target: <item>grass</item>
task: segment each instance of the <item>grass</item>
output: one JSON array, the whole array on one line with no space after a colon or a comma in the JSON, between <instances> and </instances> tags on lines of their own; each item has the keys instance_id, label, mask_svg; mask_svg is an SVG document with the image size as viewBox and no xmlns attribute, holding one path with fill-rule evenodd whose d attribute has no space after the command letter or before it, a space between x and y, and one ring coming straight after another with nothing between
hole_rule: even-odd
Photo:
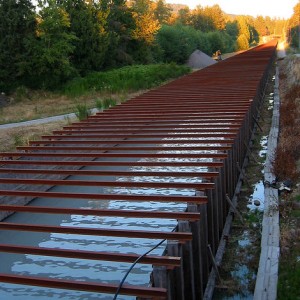
<instances>
[{"instance_id":1,"label":"grass","mask_svg":"<svg viewBox=\"0 0 300 300\"><path fill-rule=\"evenodd\" d=\"M280 197L280 254L277 299L292 300L300 300L300 243L300 210L298 205L300 198L300 188L296 186L300 182L299 178L300 172L300 154L299 156L300 146L299 138L300 130L300 120L299 116L300 108L300 104L299 100L300 94L299 90L300 88L299 84L292 79L300 77L299 68L300 60L286 58L279 66L280 70L281 98L280 121L281 123L279 144L273 166L278 178L282 180L289 178L293 183L293 192L289 194L283 193ZM293 78L291 79L291 73Z\"/></svg>"},{"instance_id":2,"label":"grass","mask_svg":"<svg viewBox=\"0 0 300 300\"><path fill-rule=\"evenodd\" d=\"M103 109L102 102L109 101L107 99L112 99L106 108L125 101L134 96L141 93L150 88L158 86L170 80L178 77L190 72L190 69L184 66L178 66L174 64L160 64L158 65L136 66L128 66L123 68L105 72L100 72L91 74L84 78L77 78L66 84L61 92L37 91L28 90L23 86L19 87L11 97L11 104L0 108L0 124L4 124L29 120L70 113L78 112L78 103L84 103L88 109L94 108Z\"/></svg>"},{"instance_id":3,"label":"grass","mask_svg":"<svg viewBox=\"0 0 300 300\"><path fill-rule=\"evenodd\" d=\"M64 88L64 94L70 97L79 97L88 93L91 91L98 92L120 93L126 91L137 91L143 89L148 89L161 84L168 79L172 78L176 78L189 72L190 68L183 66L179 66L175 64L157 64L153 65L141 65L129 66L105 72L97 72L90 74L84 78L76 78L69 82Z\"/></svg>"}]
</instances>

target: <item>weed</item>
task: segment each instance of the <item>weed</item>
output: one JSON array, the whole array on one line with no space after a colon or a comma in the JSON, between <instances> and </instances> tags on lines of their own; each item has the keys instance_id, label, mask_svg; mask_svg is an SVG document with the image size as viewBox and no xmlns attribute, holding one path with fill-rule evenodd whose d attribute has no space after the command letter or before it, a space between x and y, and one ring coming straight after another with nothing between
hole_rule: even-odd
<instances>
[{"instance_id":1,"label":"weed","mask_svg":"<svg viewBox=\"0 0 300 300\"><path fill-rule=\"evenodd\" d=\"M95 103L96 107L100 112L103 108L103 104L101 100L102 99L95 99Z\"/></svg>"},{"instance_id":2,"label":"weed","mask_svg":"<svg viewBox=\"0 0 300 300\"><path fill-rule=\"evenodd\" d=\"M64 88L64 93L70 97L78 97L92 91L115 93L120 93L126 91L136 91L142 89L148 89L158 85L171 78L176 78L190 72L189 68L185 66L179 66L175 64L158 64L156 65L139 65L129 66L104 72L95 72L84 78L76 78L66 84Z\"/></svg>"},{"instance_id":3,"label":"weed","mask_svg":"<svg viewBox=\"0 0 300 300\"><path fill-rule=\"evenodd\" d=\"M75 113L77 117L80 121L83 120L87 119L90 116L91 112L87 107L87 105L85 104L77 104L76 107L77 111Z\"/></svg>"},{"instance_id":4,"label":"weed","mask_svg":"<svg viewBox=\"0 0 300 300\"><path fill-rule=\"evenodd\" d=\"M105 98L104 100L103 98L102 107L103 109L107 109L116 105L116 100L112 98Z\"/></svg>"},{"instance_id":5,"label":"weed","mask_svg":"<svg viewBox=\"0 0 300 300\"><path fill-rule=\"evenodd\" d=\"M24 86L21 86L17 87L17 88L15 92L15 98L16 102L19 102L26 98L28 98L28 89Z\"/></svg>"},{"instance_id":6,"label":"weed","mask_svg":"<svg viewBox=\"0 0 300 300\"><path fill-rule=\"evenodd\" d=\"M15 147L22 146L25 144L25 143L22 133L17 133L19 134L14 134L13 137L14 141L14 145Z\"/></svg>"}]
</instances>

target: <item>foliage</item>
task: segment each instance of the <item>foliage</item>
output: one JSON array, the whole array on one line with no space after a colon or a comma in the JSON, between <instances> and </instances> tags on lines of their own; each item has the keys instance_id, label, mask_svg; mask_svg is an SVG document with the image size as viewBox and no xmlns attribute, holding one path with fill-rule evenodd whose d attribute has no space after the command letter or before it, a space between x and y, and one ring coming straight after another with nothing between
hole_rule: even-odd
<instances>
[{"instance_id":1,"label":"foliage","mask_svg":"<svg viewBox=\"0 0 300 300\"><path fill-rule=\"evenodd\" d=\"M0 92L6 92L13 88L22 77L22 62L31 60L31 55L27 49L27 41L35 35L35 28L36 24L34 8L30 0L0 0L0 79Z\"/></svg>"},{"instance_id":2,"label":"foliage","mask_svg":"<svg viewBox=\"0 0 300 300\"><path fill-rule=\"evenodd\" d=\"M63 8L56 4L56 0L47 0L47 5L42 8L39 13L39 22L37 28L37 37L32 39L28 43L28 49L30 49L32 60L23 63L26 84L31 87L55 88L68 79L73 77L76 72L75 68L71 64L69 57L74 51L73 41L77 38L73 34L68 32L70 25L70 21L69 16Z\"/></svg>"},{"instance_id":3,"label":"foliage","mask_svg":"<svg viewBox=\"0 0 300 300\"><path fill-rule=\"evenodd\" d=\"M299 29L300 9L300 3L297 3L294 8L294 12L291 18L290 18L288 26L289 30L288 37L289 37L289 41L291 46L297 48L299 47Z\"/></svg>"},{"instance_id":4,"label":"foliage","mask_svg":"<svg viewBox=\"0 0 300 300\"><path fill-rule=\"evenodd\" d=\"M88 108L86 104L84 104L80 103L76 105L76 109L77 111L75 113L77 117L80 121L87 119L91 114L91 112Z\"/></svg>"},{"instance_id":5,"label":"foliage","mask_svg":"<svg viewBox=\"0 0 300 300\"><path fill-rule=\"evenodd\" d=\"M167 5L164 0L158 0L156 3L156 5L154 11L154 15L155 19L160 23L158 24L167 24L170 19L172 10L170 7L170 5Z\"/></svg>"},{"instance_id":6,"label":"foliage","mask_svg":"<svg viewBox=\"0 0 300 300\"><path fill-rule=\"evenodd\" d=\"M169 5L163 0L40 0L36 1L26 0L0 0L0 91L14 90L18 85L39 89L59 89L66 81L92 73L130 65L170 62L185 63L191 53L197 48L211 56L217 49L223 52L230 52L239 49L246 50L251 46L257 44L261 35L276 32L281 32L285 25L284 21L263 17L254 18L247 16L227 17L218 5L203 7L199 5L193 11L183 5L177 5L175 10L171 11L173 5ZM292 43L296 44L297 31L295 27L299 16L296 5L294 15L289 22ZM85 90L81 80L79 85L74 86L74 94L81 93L79 89ZM34 7L32 3L38 2L38 7Z\"/></svg>"},{"instance_id":7,"label":"foliage","mask_svg":"<svg viewBox=\"0 0 300 300\"><path fill-rule=\"evenodd\" d=\"M69 31L76 35L76 38L73 43L75 48L71 58L72 65L83 75L93 71L100 71L103 65L108 46L108 34L106 31L106 22L108 11L102 10L92 2L87 3L85 0L66 0L62 3L70 17L70 24Z\"/></svg>"},{"instance_id":8,"label":"foliage","mask_svg":"<svg viewBox=\"0 0 300 300\"><path fill-rule=\"evenodd\" d=\"M91 90L100 91L106 91L112 93L126 91L133 91L150 88L159 84L170 78L175 78L180 76L189 72L189 68L182 66L178 66L174 64L160 64L156 65L141 66L143 65L128 66L105 72L95 72L90 74L84 78L76 78L66 84L64 90L66 95L73 97L76 97L84 94Z\"/></svg>"}]
</instances>

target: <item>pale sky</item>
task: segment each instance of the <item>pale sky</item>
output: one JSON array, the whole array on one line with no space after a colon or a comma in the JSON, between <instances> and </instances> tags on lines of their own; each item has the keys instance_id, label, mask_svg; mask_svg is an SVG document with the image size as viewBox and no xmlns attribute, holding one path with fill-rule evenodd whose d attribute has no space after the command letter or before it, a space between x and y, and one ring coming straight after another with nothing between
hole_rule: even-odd
<instances>
[{"instance_id":1,"label":"pale sky","mask_svg":"<svg viewBox=\"0 0 300 300\"><path fill-rule=\"evenodd\" d=\"M213 6L214 4L218 4L224 12L230 14L247 15L251 15L255 17L258 15L284 18L286 19L291 17L293 13L293 8L298 2L298 0L166 0L167 3L185 4L192 8L198 5L204 6Z\"/></svg>"}]
</instances>

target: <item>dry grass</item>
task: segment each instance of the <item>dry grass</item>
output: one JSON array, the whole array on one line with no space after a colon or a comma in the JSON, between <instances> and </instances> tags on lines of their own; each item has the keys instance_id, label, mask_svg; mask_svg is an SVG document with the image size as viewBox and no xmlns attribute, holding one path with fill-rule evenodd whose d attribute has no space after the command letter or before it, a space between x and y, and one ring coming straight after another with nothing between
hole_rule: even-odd
<instances>
[{"instance_id":1,"label":"dry grass","mask_svg":"<svg viewBox=\"0 0 300 300\"><path fill-rule=\"evenodd\" d=\"M118 104L146 91L141 90L141 91L133 93L112 94L91 92L91 94L73 99L57 94L52 93L32 92L21 96L12 95L10 104L4 107L0 107L0 124L4 124L24 121L59 115L76 112L76 107L80 104L85 104L89 108L95 108L98 100L102 100L108 98L115 99Z\"/></svg>"},{"instance_id":2,"label":"dry grass","mask_svg":"<svg viewBox=\"0 0 300 300\"><path fill-rule=\"evenodd\" d=\"M64 96L51 93L33 92L27 93L20 98L16 94L12 96L11 103L7 106L0 108L0 124L4 124L24 121L59 115L70 113L76 113L78 105L83 103L88 108L93 108L97 106L97 101L109 98L114 100L119 103L145 92L146 91L139 91L139 92L124 94L107 94L93 93L88 96L75 99L71 99ZM9 151L14 150L16 146L27 145L30 140L36 140L42 135L47 134L51 134L53 130L59 129L66 124L68 120L63 121L53 122L40 125L28 126L23 126L20 122L20 127L9 129L0 129L0 151Z\"/></svg>"},{"instance_id":3,"label":"dry grass","mask_svg":"<svg viewBox=\"0 0 300 300\"><path fill-rule=\"evenodd\" d=\"M1 139L0 148L0 152L6 151L10 151L14 150L18 146L28 145L30 140L36 140L42 135L51 134L53 130L59 129L63 126L67 124L67 121L57 121L59 122L54 122L40 125L28 126L19 127L10 129L0 129L0 141Z\"/></svg>"},{"instance_id":4,"label":"dry grass","mask_svg":"<svg viewBox=\"0 0 300 300\"><path fill-rule=\"evenodd\" d=\"M297 167L297 162L300 158L300 85L289 79L291 73L298 78L300 78L300 59L297 60L293 57L280 64L281 80L281 84L280 88L281 94L280 121L280 127L281 127L279 144L275 156L273 164L273 170L278 179L281 180L290 179L294 181L298 180L300 173Z\"/></svg>"}]
</instances>

